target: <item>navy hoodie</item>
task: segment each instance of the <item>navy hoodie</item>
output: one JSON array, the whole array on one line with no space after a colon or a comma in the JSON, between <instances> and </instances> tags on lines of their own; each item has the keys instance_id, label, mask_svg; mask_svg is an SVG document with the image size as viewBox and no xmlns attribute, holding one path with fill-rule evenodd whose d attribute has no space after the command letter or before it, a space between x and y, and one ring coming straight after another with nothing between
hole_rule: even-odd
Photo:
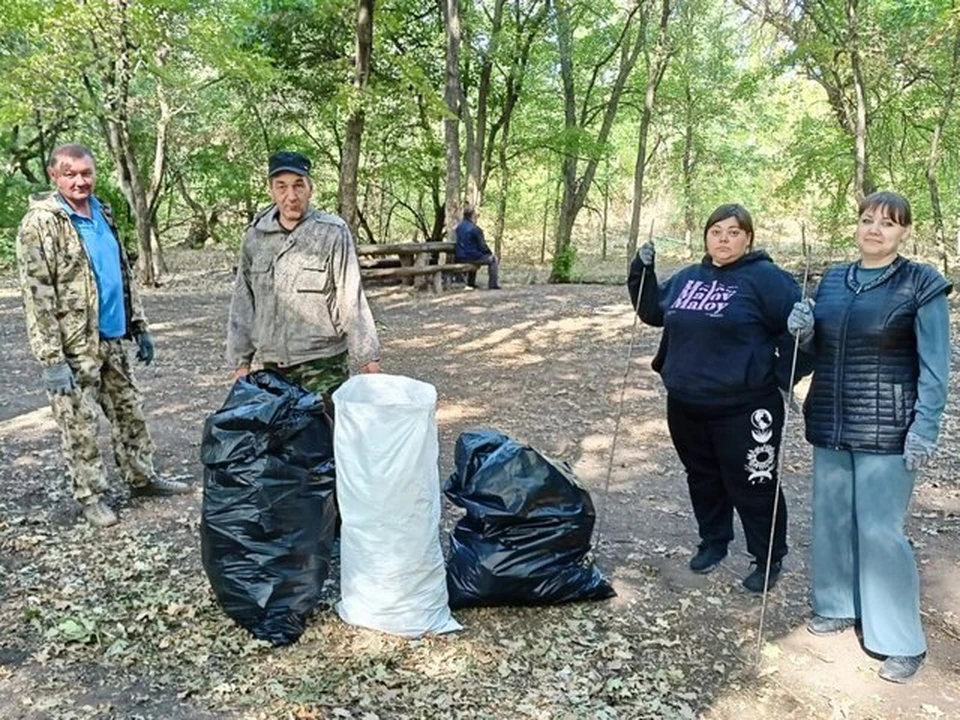
<instances>
[{"instance_id":1,"label":"navy hoodie","mask_svg":"<svg viewBox=\"0 0 960 720\"><path fill-rule=\"evenodd\" d=\"M687 266L659 285L652 268L646 267L636 258L631 267L628 284L631 299L635 308L642 274L647 273L638 313L644 323L665 329L654 367L661 375L669 395L682 402L699 405L735 406L749 403L789 384L794 341L786 328L786 320L793 306L801 297L800 288L792 276L774 264L766 252L758 250L749 253L734 263L720 267L714 266L708 255L698 264ZM806 369L798 366L798 378Z\"/></svg>"}]
</instances>

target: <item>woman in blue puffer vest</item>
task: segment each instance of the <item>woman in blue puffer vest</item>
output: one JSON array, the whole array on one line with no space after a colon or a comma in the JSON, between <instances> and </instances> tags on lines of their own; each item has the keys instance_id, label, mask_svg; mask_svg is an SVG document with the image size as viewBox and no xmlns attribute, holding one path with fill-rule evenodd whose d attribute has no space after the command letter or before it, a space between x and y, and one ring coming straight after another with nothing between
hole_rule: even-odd
<instances>
[{"instance_id":1,"label":"woman in blue puffer vest","mask_svg":"<svg viewBox=\"0 0 960 720\"><path fill-rule=\"evenodd\" d=\"M876 192L860 202L856 239L860 260L828 269L814 300L797 303L788 320L788 327L815 356L814 376L805 404L806 438L814 447L812 613L807 630L816 635L836 634L861 622L865 648L886 658L878 674L884 679L902 683L914 676L925 660L926 646L920 619L918 570L903 528L917 472L934 454L948 387L949 359L949 325L947 295L953 286L931 266L906 259L897 252L912 230L910 202L894 192Z\"/></svg>"}]
</instances>

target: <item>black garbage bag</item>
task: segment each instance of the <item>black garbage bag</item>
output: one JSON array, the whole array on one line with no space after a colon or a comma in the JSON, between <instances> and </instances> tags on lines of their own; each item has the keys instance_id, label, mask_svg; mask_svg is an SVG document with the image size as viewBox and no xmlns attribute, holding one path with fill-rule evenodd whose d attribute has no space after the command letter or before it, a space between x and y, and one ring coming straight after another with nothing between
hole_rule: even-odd
<instances>
[{"instance_id":1,"label":"black garbage bag","mask_svg":"<svg viewBox=\"0 0 960 720\"><path fill-rule=\"evenodd\" d=\"M215 595L226 614L257 637L278 646L295 642L304 631L306 619L318 603L328 572L337 516L332 429L320 398L271 371L259 371L237 380L222 408L206 420L200 456L205 468L201 531L202 562Z\"/></svg>"},{"instance_id":2,"label":"black garbage bag","mask_svg":"<svg viewBox=\"0 0 960 720\"><path fill-rule=\"evenodd\" d=\"M443 488L447 497L467 512L454 528L447 568L447 583L451 607L555 604L579 600L602 600L616 595L613 589L597 568L587 560L595 518L593 502L567 465L553 461L535 449L488 428L463 433L456 442L454 471Z\"/></svg>"}]
</instances>

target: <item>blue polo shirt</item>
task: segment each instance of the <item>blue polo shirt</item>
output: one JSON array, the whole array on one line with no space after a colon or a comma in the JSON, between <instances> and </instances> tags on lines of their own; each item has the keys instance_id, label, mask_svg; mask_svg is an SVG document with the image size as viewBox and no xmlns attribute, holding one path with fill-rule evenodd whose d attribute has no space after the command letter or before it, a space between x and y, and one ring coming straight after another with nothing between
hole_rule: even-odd
<instances>
[{"instance_id":1,"label":"blue polo shirt","mask_svg":"<svg viewBox=\"0 0 960 720\"><path fill-rule=\"evenodd\" d=\"M77 213L61 196L60 202L68 214L84 245L95 279L98 292L99 308L99 330L102 338L111 339L123 337L126 332L126 318L119 244L101 210L100 202L95 198L90 199L92 217L88 218Z\"/></svg>"}]
</instances>

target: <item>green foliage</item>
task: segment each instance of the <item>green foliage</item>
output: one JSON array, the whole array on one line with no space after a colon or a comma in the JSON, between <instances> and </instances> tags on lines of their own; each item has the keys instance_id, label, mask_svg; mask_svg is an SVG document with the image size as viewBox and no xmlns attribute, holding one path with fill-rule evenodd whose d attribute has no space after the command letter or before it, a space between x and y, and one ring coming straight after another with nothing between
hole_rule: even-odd
<instances>
[{"instance_id":1,"label":"green foliage","mask_svg":"<svg viewBox=\"0 0 960 720\"><path fill-rule=\"evenodd\" d=\"M441 5L431 0L398 0L376 5L372 76L364 93L353 86L356 4L345 0L138 0L130 5L130 139L144 179L152 170L162 94L172 114L164 178L154 220L165 245L189 240L199 227L209 229L208 242L235 242L250 216L268 202L264 173L267 155L280 148L304 151L314 159L315 204L336 211L344 129L349 115L361 108L365 116L358 184L363 237L383 241L422 239L436 233L445 195L444 118L444 20ZM659 89L650 132L643 217L655 216L660 230L696 241L702 219L721 201L746 203L767 235L789 234L802 220L814 240L831 247L847 243L853 205L854 150L849 32L842 0L802 4L783 18L737 11L719 0L673 2L667 42L672 57ZM500 200L499 149L504 145L509 176L504 242L507 256L538 258L541 244L553 248L561 157L576 157L578 178L589 160L600 160L576 233L581 255L599 254L598 234L582 230L599 222L606 201L610 257L615 257L629 216L638 127L647 77L643 54L628 80L617 118L605 140L599 132L621 55L617 42L631 42L642 29L643 53L653 51L658 3L642 3L627 28L628 7L611 0L568 0L577 125L566 125L556 30L556 4L538 0L501 0L463 4L461 153L486 122L485 188L481 212L490 235ZM111 61L119 50L111 1L14 0L0 6L0 264L12 258L13 238L30 192L44 187L43 157L56 142L81 141L94 147L100 168L98 193L111 200L131 250L135 244L134 216L126 208L102 121L114 117ZM948 0L882 0L857 6L866 103L869 174L876 185L905 192L914 204L921 246L933 237L933 208L927 180L931 141L957 68L952 57L959 17ZM960 211L960 126L956 102L943 121L936 171L947 236L953 236ZM490 61L490 81L486 119L478 116L483 62ZM554 257L554 277L571 280L573 250ZM502 113L510 81L520 90L507 128Z\"/></svg>"},{"instance_id":2,"label":"green foliage","mask_svg":"<svg viewBox=\"0 0 960 720\"><path fill-rule=\"evenodd\" d=\"M554 283L568 283L572 281L573 277L573 271L577 258L577 249L572 243L559 250L553 257L550 281Z\"/></svg>"},{"instance_id":3,"label":"green foliage","mask_svg":"<svg viewBox=\"0 0 960 720\"><path fill-rule=\"evenodd\" d=\"M2 175L0 179L0 268L12 265L15 259L15 241L18 224L26 208L29 195L34 188L24 179L20 176L14 175Z\"/></svg>"}]
</instances>

